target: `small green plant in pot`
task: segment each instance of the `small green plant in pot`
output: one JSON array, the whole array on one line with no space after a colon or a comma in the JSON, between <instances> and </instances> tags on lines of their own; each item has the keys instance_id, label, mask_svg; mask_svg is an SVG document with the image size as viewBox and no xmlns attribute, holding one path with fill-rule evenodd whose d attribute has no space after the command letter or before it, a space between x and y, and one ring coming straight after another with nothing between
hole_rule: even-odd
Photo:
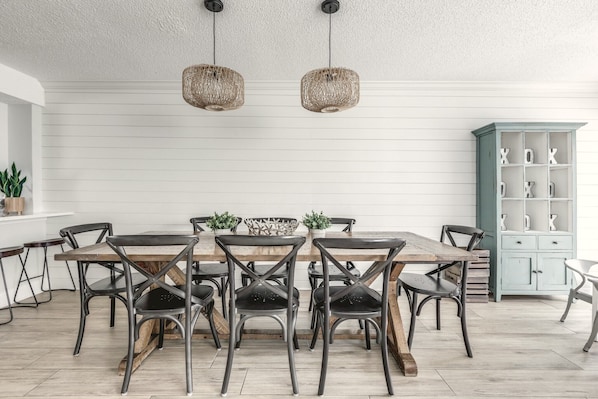
<instances>
[{"instance_id":1,"label":"small green plant in pot","mask_svg":"<svg viewBox=\"0 0 598 399\"><path fill-rule=\"evenodd\" d=\"M331 226L331 221L329 217L325 215L322 211L318 213L312 210L312 213L306 213L302 219L302 223L314 234L322 234L322 231Z\"/></svg>"},{"instance_id":2,"label":"small green plant in pot","mask_svg":"<svg viewBox=\"0 0 598 399\"><path fill-rule=\"evenodd\" d=\"M16 213L20 216L24 209L25 202L23 197L21 197L22 190L27 178L25 177L21 178L21 171L17 169L15 164L13 161L10 171L7 169L0 173L0 190L5 196L5 212L10 213Z\"/></svg>"},{"instance_id":3,"label":"small green plant in pot","mask_svg":"<svg viewBox=\"0 0 598 399\"><path fill-rule=\"evenodd\" d=\"M215 232L222 230L226 230L230 231L232 229L237 226L238 222L237 221L237 217L233 214L226 211L220 214L216 213L206 221L206 226Z\"/></svg>"}]
</instances>

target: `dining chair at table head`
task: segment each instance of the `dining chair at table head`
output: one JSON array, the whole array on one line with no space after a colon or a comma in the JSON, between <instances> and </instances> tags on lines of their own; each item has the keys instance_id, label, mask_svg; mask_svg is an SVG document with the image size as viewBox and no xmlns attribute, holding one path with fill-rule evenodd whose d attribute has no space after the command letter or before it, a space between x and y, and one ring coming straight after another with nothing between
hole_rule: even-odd
<instances>
[{"instance_id":1,"label":"dining chair at table head","mask_svg":"<svg viewBox=\"0 0 598 399\"><path fill-rule=\"evenodd\" d=\"M587 303L592 303L591 284L587 284L588 282L585 274L589 273L591 268L598 263L597 261L581 259L569 259L565 260L565 268L570 271L575 282L575 286L570 289L567 304L563 314L560 319L561 322L564 322L567 316L571 306L574 300L580 300Z\"/></svg>"},{"instance_id":2,"label":"dining chair at table head","mask_svg":"<svg viewBox=\"0 0 598 399\"><path fill-rule=\"evenodd\" d=\"M466 314L466 294L469 263L456 261L449 264L438 264L436 268L424 274L418 273L400 273L398 280L398 284L405 289L410 305L411 315L410 327L408 337L408 345L411 349L415 330L416 316L420 315L423 306L431 300L436 300L436 318L437 330L441 330L440 303L443 298L452 299L457 305L457 315L460 319L463 337L468 357L473 357L467 333ZM473 227L454 225L443 225L441 235L440 242L457 247L462 247L468 251L473 251L484 237L484 231ZM451 266L459 269L460 277L459 282L454 282L445 278L442 273ZM418 294L426 295L424 299L418 304Z\"/></svg>"},{"instance_id":3,"label":"dining chair at table head","mask_svg":"<svg viewBox=\"0 0 598 399\"><path fill-rule=\"evenodd\" d=\"M364 320L366 324L370 324L375 327L377 333L376 338L381 347L382 360L388 392L392 396L393 390L388 359L388 346L387 339L389 280L393 260L406 244L405 240L396 238L318 238L313 240L313 244L321 253L323 276L323 284L314 290L314 310L316 314L316 324L310 348L314 349L317 339L319 330L322 329L323 352L321 372L318 391L318 395L324 394L330 344L332 344L335 331L340 324L347 320ZM356 276L349 267L347 262L338 260L344 249L358 249L365 252L380 253L380 259L373 262L369 268L360 276ZM341 273L351 282L347 285L331 285L330 275L332 271ZM375 290L369 286L377 277L382 277L382 293Z\"/></svg>"},{"instance_id":4,"label":"dining chair at table head","mask_svg":"<svg viewBox=\"0 0 598 399\"><path fill-rule=\"evenodd\" d=\"M215 237L217 245L225 252L229 269L229 328L230 332L227 362L221 393L226 396L232 368L235 348L239 348L244 324L250 319L256 317L269 317L277 321L281 326L283 338L286 342L293 393L298 395L298 386L295 368L294 349L298 347L295 329L299 304L299 291L293 287L294 281L297 252L305 242L305 237L297 236L272 236L224 235ZM251 268L248 261L243 261L243 253L249 249L253 253L261 251L268 254L275 252L277 260L268 265L268 270L261 270L259 274ZM272 276L279 273L281 269L286 269L287 284L283 285L271 280ZM248 281L238 289L235 285L235 276L242 274L247 276ZM281 318L286 314L286 322ZM237 313L240 317L237 321Z\"/></svg>"},{"instance_id":5,"label":"dining chair at table head","mask_svg":"<svg viewBox=\"0 0 598 399\"><path fill-rule=\"evenodd\" d=\"M224 299L226 296L226 292L228 285L228 266L223 262L203 262L195 261L193 265L193 282L200 283L204 281L210 281L217 288L218 294L222 299L223 316L227 319L227 307ZM190 222L193 226L194 233L199 233L207 229L206 223L212 216L204 216L200 217L195 217L190 219ZM242 218L238 217L236 219L236 225L230 229L231 233L236 233L238 225L242 222Z\"/></svg>"},{"instance_id":6,"label":"dining chair at table head","mask_svg":"<svg viewBox=\"0 0 598 399\"><path fill-rule=\"evenodd\" d=\"M107 237L107 243L121 259L126 282L126 295L129 325L128 332L128 352L121 394L127 393L131 376L134 358L135 341L139 338L139 329L143 323L157 318L160 322L160 337L158 347L162 348L165 321L175 323L185 342L186 387L188 396L193 393L193 384L191 343L194 326L202 310L206 311L216 346L220 349L220 343L215 328L212 316L214 304L212 286L192 284L192 267L194 246L200 241L198 236L159 235L125 235ZM140 263L132 259L136 249L158 246L172 246L177 248L168 262L162 262L159 266ZM177 267L179 262L186 263L185 284L179 285L166 278L167 274ZM133 270L145 277L146 281L139 286L134 285Z\"/></svg>"},{"instance_id":7,"label":"dining chair at table head","mask_svg":"<svg viewBox=\"0 0 598 399\"><path fill-rule=\"evenodd\" d=\"M123 295L126 290L125 280L122 269L113 262L94 261L96 262L77 261L80 302L80 318L78 334L73 354L77 356L80 352L86 324L86 317L90 314L89 302L92 298L101 296L110 298L110 328L115 325L115 302L117 298L126 305L126 300ZM113 234L112 224L108 222L101 222L69 226L60 230L60 235L71 248L78 249L83 245L103 243L106 237ZM146 281L141 275L135 274L134 281L137 286ZM104 272L107 276L98 280L87 277L92 275L91 269L95 275ZM98 273L95 269L100 269Z\"/></svg>"}]
</instances>

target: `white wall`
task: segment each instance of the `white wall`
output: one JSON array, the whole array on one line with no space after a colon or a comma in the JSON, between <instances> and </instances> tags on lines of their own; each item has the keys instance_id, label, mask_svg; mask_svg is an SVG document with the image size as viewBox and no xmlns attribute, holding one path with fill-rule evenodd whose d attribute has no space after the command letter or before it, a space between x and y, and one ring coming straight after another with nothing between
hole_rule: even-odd
<instances>
[{"instance_id":1,"label":"white wall","mask_svg":"<svg viewBox=\"0 0 598 399\"><path fill-rule=\"evenodd\" d=\"M475 225L475 140L470 131L495 121L558 121L589 122L578 132L579 256L598 258L598 249L593 238L598 216L598 84L438 83L386 83L362 82L360 103L355 109L324 116L301 109L298 82L247 82L245 106L237 111L212 113L191 107L182 100L179 82L131 83L62 83L45 83L46 99L42 130L43 211L75 211L75 217L48 220L48 235L66 225L97 221L112 221L117 233L190 228L189 217L227 210L243 217L260 216L289 216L298 218L314 208L333 216L349 216L357 219L356 229L402 229L437 238L441 224L448 223Z\"/></svg>"}]
</instances>

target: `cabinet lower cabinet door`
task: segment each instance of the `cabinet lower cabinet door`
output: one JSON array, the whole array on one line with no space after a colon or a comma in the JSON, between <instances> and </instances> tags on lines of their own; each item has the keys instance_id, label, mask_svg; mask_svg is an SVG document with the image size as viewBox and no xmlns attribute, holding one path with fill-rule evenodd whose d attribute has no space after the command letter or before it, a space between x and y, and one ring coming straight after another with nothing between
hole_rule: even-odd
<instances>
[{"instance_id":1,"label":"cabinet lower cabinet door","mask_svg":"<svg viewBox=\"0 0 598 399\"><path fill-rule=\"evenodd\" d=\"M571 276L564 264L564 260L572 258L572 253L542 253L537 255L538 257L538 291L567 291L571 286Z\"/></svg>"},{"instance_id":2,"label":"cabinet lower cabinet door","mask_svg":"<svg viewBox=\"0 0 598 399\"><path fill-rule=\"evenodd\" d=\"M537 286L536 259L536 254L527 254L503 252L501 257L502 271L502 282L501 286L503 291L535 291Z\"/></svg>"}]
</instances>

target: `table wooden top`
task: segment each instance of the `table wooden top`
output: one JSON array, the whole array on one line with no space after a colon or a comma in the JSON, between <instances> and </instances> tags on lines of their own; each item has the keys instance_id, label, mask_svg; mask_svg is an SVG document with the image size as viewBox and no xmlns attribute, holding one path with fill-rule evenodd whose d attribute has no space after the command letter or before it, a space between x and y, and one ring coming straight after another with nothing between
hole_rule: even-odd
<instances>
[{"instance_id":1,"label":"table wooden top","mask_svg":"<svg viewBox=\"0 0 598 399\"><path fill-rule=\"evenodd\" d=\"M476 255L461 249L409 232L385 231L355 231L351 233L327 231L326 238L357 237L355 238L389 237L405 239L407 244L394 260L403 263L446 263L454 261L474 261L478 259ZM119 261L118 257L104 242L61 253L55 255L55 260L92 261ZM225 261L225 256L222 250L215 244L214 235L210 232L199 232L200 239L194 250L194 261ZM128 248L127 252L133 260L153 262L168 261L173 254L177 253L177 247L157 246L149 248ZM280 259L281 255L277 248L259 248L242 247L235 251L240 260L271 261ZM368 261L385 260L386 252L375 253L371 251L347 250L339 250L333 254L340 260ZM320 261L320 254L318 249L312 246L312 238L309 233L305 233L307 240L298 253L297 261ZM191 235L191 232L181 231L173 231L163 232L153 231L142 234L170 234Z\"/></svg>"}]
</instances>

